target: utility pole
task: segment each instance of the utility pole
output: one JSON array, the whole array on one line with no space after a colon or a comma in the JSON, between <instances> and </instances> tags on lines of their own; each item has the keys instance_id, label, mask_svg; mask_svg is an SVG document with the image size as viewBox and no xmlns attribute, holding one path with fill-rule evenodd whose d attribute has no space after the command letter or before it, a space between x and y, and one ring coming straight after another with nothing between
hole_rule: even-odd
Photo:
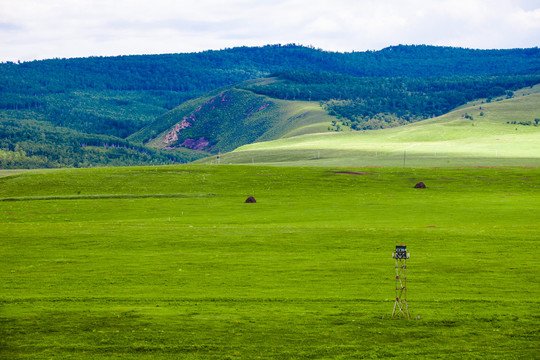
<instances>
[{"instance_id":1,"label":"utility pole","mask_svg":"<svg viewBox=\"0 0 540 360\"><path fill-rule=\"evenodd\" d=\"M406 150L404 150L403 159L403 168L405 168L406 160Z\"/></svg>"}]
</instances>

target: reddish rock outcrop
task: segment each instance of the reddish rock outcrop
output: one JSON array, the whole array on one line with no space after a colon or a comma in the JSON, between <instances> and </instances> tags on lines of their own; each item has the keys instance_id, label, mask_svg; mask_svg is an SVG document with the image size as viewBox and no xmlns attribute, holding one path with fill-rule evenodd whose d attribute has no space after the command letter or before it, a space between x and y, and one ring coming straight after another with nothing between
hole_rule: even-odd
<instances>
[{"instance_id":1,"label":"reddish rock outcrop","mask_svg":"<svg viewBox=\"0 0 540 360\"><path fill-rule=\"evenodd\" d=\"M197 140L191 139L189 138L184 140L184 142L178 146L189 148L195 150L203 150L209 145L209 141L203 137L202 137Z\"/></svg>"},{"instance_id":2,"label":"reddish rock outcrop","mask_svg":"<svg viewBox=\"0 0 540 360\"><path fill-rule=\"evenodd\" d=\"M178 133L182 130L186 128L188 128L192 125L188 120L187 122L187 117L184 117L184 118L181 122L176 124L172 130L165 136L164 143L167 144L174 142L178 140Z\"/></svg>"}]
</instances>

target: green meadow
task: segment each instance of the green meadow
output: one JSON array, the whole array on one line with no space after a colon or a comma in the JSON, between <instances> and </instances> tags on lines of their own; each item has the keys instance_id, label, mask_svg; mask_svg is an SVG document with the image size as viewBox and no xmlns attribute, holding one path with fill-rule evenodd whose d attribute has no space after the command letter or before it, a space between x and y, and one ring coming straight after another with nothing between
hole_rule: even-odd
<instances>
[{"instance_id":1,"label":"green meadow","mask_svg":"<svg viewBox=\"0 0 540 360\"><path fill-rule=\"evenodd\" d=\"M0 182L0 274L0 358L7 359L347 359L372 358L481 359L533 359L540 349L540 302L538 249L540 198L540 170L536 167L356 168L346 167L278 167L223 165L193 165L185 166L108 168L1 173ZM408 302L413 319L390 319L394 302L394 262L391 255L396 244L406 244L411 254L408 264ZM425 190L412 188L421 180L428 186ZM250 194L258 200L255 204L243 203Z\"/></svg>"}]
</instances>

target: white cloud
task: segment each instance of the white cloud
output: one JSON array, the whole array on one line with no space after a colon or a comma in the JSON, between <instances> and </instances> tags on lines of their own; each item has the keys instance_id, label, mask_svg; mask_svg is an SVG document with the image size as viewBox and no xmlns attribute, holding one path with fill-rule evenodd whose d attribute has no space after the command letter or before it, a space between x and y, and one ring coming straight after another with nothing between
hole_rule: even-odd
<instances>
[{"instance_id":1,"label":"white cloud","mask_svg":"<svg viewBox=\"0 0 540 360\"><path fill-rule=\"evenodd\" d=\"M537 47L540 36L540 4L533 0L286 0L230 0L226 1L208 0L26 0L0 1L0 61L41 58L128 54L186 52L246 45L251 46L272 43L298 43L338 51L377 49L396 44L428 44L483 48Z\"/></svg>"}]
</instances>

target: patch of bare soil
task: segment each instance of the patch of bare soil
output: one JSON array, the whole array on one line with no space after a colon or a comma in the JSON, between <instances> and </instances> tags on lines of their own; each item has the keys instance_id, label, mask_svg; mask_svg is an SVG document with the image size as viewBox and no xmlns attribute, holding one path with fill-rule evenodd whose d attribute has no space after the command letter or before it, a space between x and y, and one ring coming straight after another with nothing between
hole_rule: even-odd
<instances>
[{"instance_id":1,"label":"patch of bare soil","mask_svg":"<svg viewBox=\"0 0 540 360\"><path fill-rule=\"evenodd\" d=\"M332 173L338 174L342 174L359 175L372 175L372 173L366 172L361 172L343 171L332 171Z\"/></svg>"}]
</instances>

